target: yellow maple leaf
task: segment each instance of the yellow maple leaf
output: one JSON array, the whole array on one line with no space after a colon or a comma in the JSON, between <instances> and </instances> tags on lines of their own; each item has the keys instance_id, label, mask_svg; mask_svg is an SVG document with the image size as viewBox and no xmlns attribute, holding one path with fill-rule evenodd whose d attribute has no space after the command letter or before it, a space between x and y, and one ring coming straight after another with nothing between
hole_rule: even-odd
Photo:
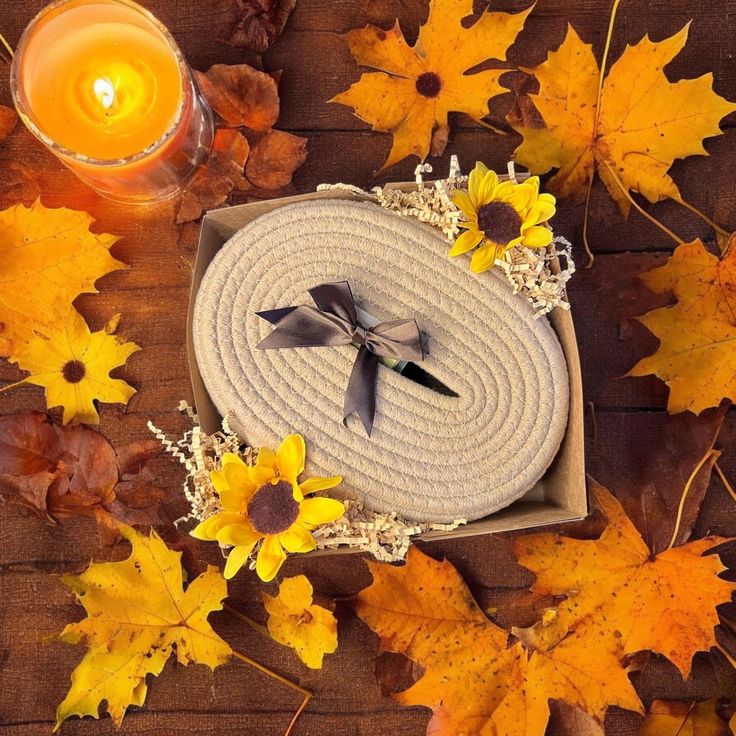
<instances>
[{"instance_id":1,"label":"yellow maple leaf","mask_svg":"<svg viewBox=\"0 0 736 736\"><path fill-rule=\"evenodd\" d=\"M48 325L57 313L66 308L81 294L97 292L94 285L99 278L112 271L127 268L125 264L112 257L109 250L118 239L116 235L92 233L89 228L94 221L87 213L63 208L49 209L37 201L29 208L19 204L0 212L0 261L3 265L0 281L0 355L7 356L14 355L23 345L34 337L34 330Z\"/></svg>"},{"instance_id":2,"label":"yellow maple leaf","mask_svg":"<svg viewBox=\"0 0 736 736\"><path fill-rule=\"evenodd\" d=\"M728 723L717 714L717 700L713 698L699 703L689 703L680 701L662 700L654 700L640 729L639 736L727 736L729 731Z\"/></svg>"},{"instance_id":3,"label":"yellow maple leaf","mask_svg":"<svg viewBox=\"0 0 736 736\"><path fill-rule=\"evenodd\" d=\"M688 26L669 38L654 43L646 36L637 44L627 47L603 81L599 98L600 71L590 45L583 43L571 25L565 38L558 50L549 53L546 61L529 71L539 82L539 93L530 95L545 124L542 128L522 123L513 126L525 138L515 152L515 159L535 174L543 174L553 168L559 169L547 184L549 190L560 196L582 201L596 171L625 215L629 210L628 190L636 191L653 203L668 197L683 202L679 190L667 172L676 159L698 154L707 155L702 139L721 134L719 123L722 117L735 110L736 105L717 95L712 88L713 74L671 83L663 70L683 48L687 40Z\"/></svg>"},{"instance_id":4,"label":"yellow maple leaf","mask_svg":"<svg viewBox=\"0 0 736 736\"><path fill-rule=\"evenodd\" d=\"M324 655L336 651L338 642L337 631L337 621L331 611L313 603L313 588L308 579L303 575L283 579L277 596L262 594L264 606L269 616L267 626L270 637L277 642L293 649L302 662L312 669L321 669Z\"/></svg>"},{"instance_id":5,"label":"yellow maple leaf","mask_svg":"<svg viewBox=\"0 0 736 736\"><path fill-rule=\"evenodd\" d=\"M508 633L485 618L459 574L448 562L436 562L412 547L404 567L369 562L374 584L358 593L355 611L380 637L382 649L403 654L424 668L424 674L411 687L393 696L402 705L425 705L434 711L426 732L435 736L481 735L486 736L543 736L549 720L549 699L565 701L601 722L608 707L614 706L642 712L642 705L627 675L626 656L646 649L664 654L687 676L693 655L715 644L716 606L729 601L736 584L717 577L725 569L717 555L704 554L725 540L711 536L653 556L610 492L598 486L592 490L609 523L599 540L578 540L558 534L534 534L514 540L518 560L538 576L533 589L540 594L567 597L533 628L513 631L518 639L509 645Z\"/></svg>"},{"instance_id":6,"label":"yellow maple leaf","mask_svg":"<svg viewBox=\"0 0 736 736\"><path fill-rule=\"evenodd\" d=\"M448 112L463 112L478 122L488 113L488 99L506 91L498 82L505 69L491 69L468 75L467 71L490 58L505 60L507 51L522 28L531 8L517 13L485 12L467 29L460 21L473 13L473 0L430 0L428 21L421 27L415 46L408 46L397 20L393 28L387 31L371 25L351 31L345 37L357 64L380 70L366 73L347 90L330 100L352 107L356 115L377 130L394 134L392 148L382 168L386 168L411 155L424 159L429 154L433 130L447 132Z\"/></svg>"},{"instance_id":7,"label":"yellow maple leaf","mask_svg":"<svg viewBox=\"0 0 736 736\"><path fill-rule=\"evenodd\" d=\"M153 530L146 536L121 524L120 531L132 546L131 555L124 561L92 564L81 576L67 575L62 579L72 590L88 615L80 622L67 625L60 637L68 643L85 643L89 649L71 675L71 688L57 710L55 732L59 729L63 721L73 715L99 717L99 706L104 699L115 724L119 726L129 705L143 705L147 692L146 675L159 675L172 653L181 664L204 664L213 669L227 661L233 650L214 631L206 619L210 612L220 610L227 593L226 582L217 569L211 566L184 589L180 553L170 550Z\"/></svg>"},{"instance_id":8,"label":"yellow maple leaf","mask_svg":"<svg viewBox=\"0 0 736 736\"><path fill-rule=\"evenodd\" d=\"M99 417L94 401L125 404L136 391L123 380L109 377L110 371L125 364L130 355L140 349L135 343L123 341L113 334L117 321L116 317L102 330L92 333L81 315L72 307L55 323L42 328L49 331L48 336L37 334L14 357L20 368L32 374L21 381L45 387L48 407L63 406L63 422L99 424Z\"/></svg>"},{"instance_id":9,"label":"yellow maple leaf","mask_svg":"<svg viewBox=\"0 0 736 736\"><path fill-rule=\"evenodd\" d=\"M736 400L736 253L736 239L732 239L724 256L720 259L706 250L702 242L698 240L678 247L665 265L645 273L641 278L651 291L660 294L672 294L677 300L675 305L655 309L638 318L660 341L660 346L653 355L643 358L629 371L628 376L656 375L669 385L668 409L671 414L689 410L697 414L709 407L717 406L724 398Z\"/></svg>"}]
</instances>

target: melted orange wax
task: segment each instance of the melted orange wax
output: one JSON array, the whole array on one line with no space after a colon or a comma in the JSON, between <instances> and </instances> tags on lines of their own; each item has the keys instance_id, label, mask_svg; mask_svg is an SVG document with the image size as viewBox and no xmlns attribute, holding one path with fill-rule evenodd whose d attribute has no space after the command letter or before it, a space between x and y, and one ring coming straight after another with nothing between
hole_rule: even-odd
<instances>
[{"instance_id":1,"label":"melted orange wax","mask_svg":"<svg viewBox=\"0 0 736 736\"><path fill-rule=\"evenodd\" d=\"M21 79L33 122L48 138L75 153L97 159L111 160L125 158L144 151L162 138L177 120L183 102L182 78L177 57L164 36L148 18L132 8L106 0L72 0L34 29L24 51Z\"/></svg>"}]
</instances>

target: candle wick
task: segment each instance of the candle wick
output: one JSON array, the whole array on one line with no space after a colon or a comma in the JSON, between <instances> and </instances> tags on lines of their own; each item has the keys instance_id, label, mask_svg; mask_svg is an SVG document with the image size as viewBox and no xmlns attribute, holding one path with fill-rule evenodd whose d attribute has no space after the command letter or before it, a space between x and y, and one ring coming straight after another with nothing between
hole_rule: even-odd
<instances>
[{"instance_id":1,"label":"candle wick","mask_svg":"<svg viewBox=\"0 0 736 736\"><path fill-rule=\"evenodd\" d=\"M97 78L93 85L94 92L97 98L105 109L110 109L115 101L115 88L111 81L107 78Z\"/></svg>"}]
</instances>

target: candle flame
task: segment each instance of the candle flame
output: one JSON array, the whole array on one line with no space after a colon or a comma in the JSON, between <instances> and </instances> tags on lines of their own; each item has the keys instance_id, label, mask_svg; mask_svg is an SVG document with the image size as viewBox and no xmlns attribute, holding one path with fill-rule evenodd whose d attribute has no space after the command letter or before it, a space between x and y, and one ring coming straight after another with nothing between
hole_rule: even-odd
<instances>
[{"instance_id":1,"label":"candle flame","mask_svg":"<svg viewBox=\"0 0 736 736\"><path fill-rule=\"evenodd\" d=\"M99 101L106 110L111 108L115 101L115 88L111 81L107 78L97 78L94 82L93 87L94 93Z\"/></svg>"}]
</instances>

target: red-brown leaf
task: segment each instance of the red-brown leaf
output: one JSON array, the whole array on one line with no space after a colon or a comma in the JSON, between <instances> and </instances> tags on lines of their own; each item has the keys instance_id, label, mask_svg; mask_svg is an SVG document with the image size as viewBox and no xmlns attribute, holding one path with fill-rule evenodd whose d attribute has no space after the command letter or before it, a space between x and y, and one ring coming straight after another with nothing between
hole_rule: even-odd
<instances>
[{"instance_id":1,"label":"red-brown leaf","mask_svg":"<svg viewBox=\"0 0 736 736\"><path fill-rule=\"evenodd\" d=\"M200 89L214 111L231 127L243 126L255 131L264 131L270 129L276 122L279 116L279 100L277 83L271 75L257 70L247 64L233 65L218 64L213 66L205 73L195 72Z\"/></svg>"},{"instance_id":2,"label":"red-brown leaf","mask_svg":"<svg viewBox=\"0 0 736 736\"><path fill-rule=\"evenodd\" d=\"M153 446L147 440L122 448L119 459L110 443L101 433L87 426L60 426L52 423L45 414L35 413L0 416L0 494L12 501L16 501L53 520L60 520L74 516L95 516L102 519L105 511L130 523L156 523L160 519L158 506L165 493L154 486L152 476L144 464L154 455Z\"/></svg>"},{"instance_id":3,"label":"red-brown leaf","mask_svg":"<svg viewBox=\"0 0 736 736\"><path fill-rule=\"evenodd\" d=\"M280 35L289 16L297 0L231 0L229 14L231 24L231 31L227 41L231 46L250 49L262 54Z\"/></svg>"},{"instance_id":4,"label":"red-brown leaf","mask_svg":"<svg viewBox=\"0 0 736 736\"><path fill-rule=\"evenodd\" d=\"M235 188L247 188L247 183L242 175L250 151L247 139L238 130L222 129L216 132L212 153L206 165L201 168L185 189L179 203L176 220L179 224L196 220L206 211L223 205Z\"/></svg>"},{"instance_id":5,"label":"red-brown leaf","mask_svg":"<svg viewBox=\"0 0 736 736\"><path fill-rule=\"evenodd\" d=\"M272 130L259 137L252 146L250 155L247 161L245 171L247 179L257 188L272 190L286 186L291 182L293 174L306 160L307 152L307 139L282 131Z\"/></svg>"}]
</instances>

